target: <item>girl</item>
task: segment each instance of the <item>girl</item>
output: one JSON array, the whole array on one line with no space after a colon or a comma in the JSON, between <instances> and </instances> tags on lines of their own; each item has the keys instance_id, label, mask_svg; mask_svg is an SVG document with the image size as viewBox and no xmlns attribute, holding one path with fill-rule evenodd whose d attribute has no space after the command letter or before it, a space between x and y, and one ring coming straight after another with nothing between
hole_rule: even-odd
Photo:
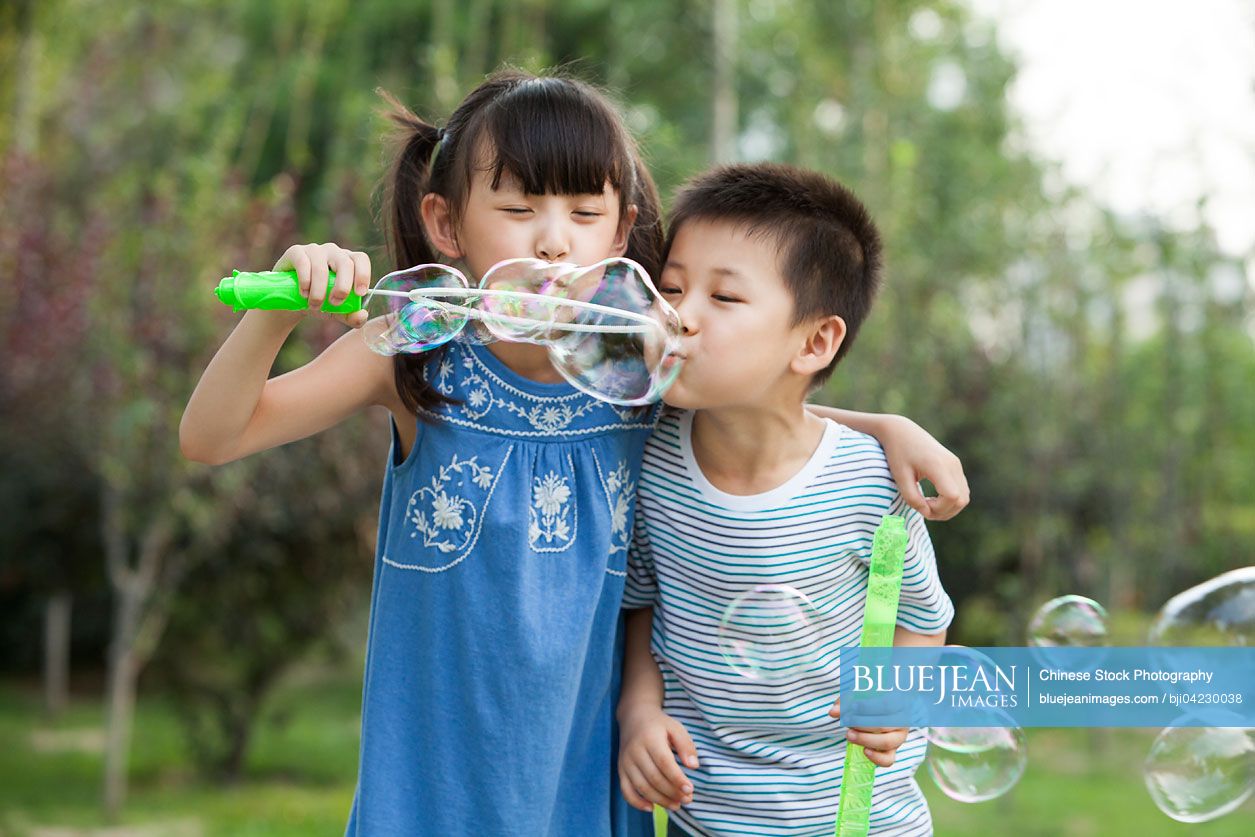
<instances>
[{"instance_id":1,"label":"girl","mask_svg":"<svg viewBox=\"0 0 1255 837\"><path fill-rule=\"evenodd\" d=\"M226 462L314 434L369 405L386 406L392 417L392 446L384 477L364 681L359 779L347 830L351 834L599 835L612 833L613 720L617 688L619 611L639 461L656 412L619 408L584 395L561 379L542 346L500 343L485 347L454 342L428 354L385 357L371 352L359 335L349 332L306 366L267 381L268 369L303 313L249 311L212 360L190 400L180 431L184 455L208 463ZM474 281L499 260L521 257L586 264L625 254L656 274L661 246L657 193L618 114L601 94L579 81L507 71L493 75L468 95L440 130L393 103L404 139L389 178L388 215L392 256L399 268L438 260L456 264ZM931 516L947 516L967 502L958 461L910 422L833 412L837 420L881 435L913 488L917 474L930 476L947 496ZM296 270L312 311L324 302L329 269L336 272L332 301L369 290L371 269L367 255L325 244L289 247L275 267ZM346 321L356 328L366 319L361 312Z\"/></svg>"}]
</instances>

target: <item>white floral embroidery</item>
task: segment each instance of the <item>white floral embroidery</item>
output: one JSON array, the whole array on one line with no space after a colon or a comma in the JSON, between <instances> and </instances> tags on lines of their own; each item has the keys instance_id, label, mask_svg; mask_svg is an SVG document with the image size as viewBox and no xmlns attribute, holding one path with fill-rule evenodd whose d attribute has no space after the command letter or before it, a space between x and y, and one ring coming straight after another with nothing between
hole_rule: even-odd
<instances>
[{"instance_id":1,"label":"white floral embroidery","mask_svg":"<svg viewBox=\"0 0 1255 837\"><path fill-rule=\"evenodd\" d=\"M626 460L620 460L616 468L607 476L602 473L600 462L594 453L594 461L606 495L607 505L611 518L611 539L610 554L626 551L629 540L627 521L628 513L636 486L635 482L628 479L631 473Z\"/></svg>"},{"instance_id":2,"label":"white floral embroidery","mask_svg":"<svg viewBox=\"0 0 1255 837\"><path fill-rule=\"evenodd\" d=\"M556 516L562 505L566 503L570 495L570 490L566 484L565 478L560 477L555 473L551 472L542 480L537 479L534 489L534 502L546 517Z\"/></svg>"},{"instance_id":3,"label":"white floral embroidery","mask_svg":"<svg viewBox=\"0 0 1255 837\"><path fill-rule=\"evenodd\" d=\"M463 498L451 498L442 491L436 497L433 504L433 522L442 529L459 529L463 526L462 509L466 502Z\"/></svg>"},{"instance_id":4,"label":"white floral embroidery","mask_svg":"<svg viewBox=\"0 0 1255 837\"><path fill-rule=\"evenodd\" d=\"M574 528L578 518L578 510L573 508L570 503L572 492L567 478L551 470L543 477L533 476L532 504L529 508L529 523L528 534L530 547L536 552L558 552L567 549L574 541Z\"/></svg>"},{"instance_id":5,"label":"white floral embroidery","mask_svg":"<svg viewBox=\"0 0 1255 837\"><path fill-rule=\"evenodd\" d=\"M436 390L447 396L453 392L453 385L447 380L453 371L453 365L447 355L442 359L438 369Z\"/></svg>"},{"instance_id":6,"label":"white floral embroidery","mask_svg":"<svg viewBox=\"0 0 1255 837\"><path fill-rule=\"evenodd\" d=\"M419 490L411 496L404 520L415 526L409 537L414 538L421 533L426 544L443 554L439 556L416 554L411 555L381 556L384 564L393 568L432 574L445 572L463 562L473 551L482 531L481 523L498 485L492 468L478 466L476 459L460 460L455 456L432 481L432 485ZM469 472L473 483L484 491L482 498L472 499L452 489L467 487L465 477ZM498 475L506 468L515 447L510 444L496 469ZM453 533L453 541L441 540L442 534ZM461 547L456 543L458 534L465 534ZM442 523L450 528L442 529Z\"/></svg>"},{"instance_id":7,"label":"white floral embroidery","mask_svg":"<svg viewBox=\"0 0 1255 837\"><path fill-rule=\"evenodd\" d=\"M449 355L441 359L435 370L435 388L443 394L458 399L463 402L433 415L458 424L479 428L478 422L494 410L500 409L523 420L533 430L519 430L496 428L515 435L573 434L608 429L615 424L581 428L575 426L577 421L587 415L608 412L628 427L648 427L652 420L633 408L623 408L599 401L579 392L553 397L537 396L518 389L499 377L475 355L469 346L454 345L449 348Z\"/></svg>"},{"instance_id":8,"label":"white floral embroidery","mask_svg":"<svg viewBox=\"0 0 1255 837\"><path fill-rule=\"evenodd\" d=\"M462 549L470 540L476 529L478 513L473 502L462 494L451 493L451 484L455 476L469 477L478 488L486 490L494 483L494 476L491 468L478 465L478 457L462 460L455 454L449 464L439 468L430 485L415 491L408 502L406 518L415 526L411 538L422 535L424 546L446 553ZM459 480L456 486L465 486L464 480Z\"/></svg>"}]
</instances>

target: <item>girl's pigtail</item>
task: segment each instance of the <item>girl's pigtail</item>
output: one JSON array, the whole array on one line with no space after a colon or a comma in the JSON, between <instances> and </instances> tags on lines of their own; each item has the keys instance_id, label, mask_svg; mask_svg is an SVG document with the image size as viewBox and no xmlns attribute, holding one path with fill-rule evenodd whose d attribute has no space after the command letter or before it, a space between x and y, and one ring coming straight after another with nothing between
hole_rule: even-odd
<instances>
[{"instance_id":1,"label":"girl's pigtail","mask_svg":"<svg viewBox=\"0 0 1255 837\"><path fill-rule=\"evenodd\" d=\"M384 216L391 259L396 270L437 261L436 254L426 238L420 211L422 199L431 189L431 165L444 136L444 131L418 117L387 91L377 90L388 106L385 115L396 127L393 138L396 151L385 183ZM394 373L396 388L406 408L420 416L443 404L459 403L443 395L431 385L426 376L427 364L437 363L445 350L441 348L419 354L400 353L394 357Z\"/></svg>"}]
</instances>

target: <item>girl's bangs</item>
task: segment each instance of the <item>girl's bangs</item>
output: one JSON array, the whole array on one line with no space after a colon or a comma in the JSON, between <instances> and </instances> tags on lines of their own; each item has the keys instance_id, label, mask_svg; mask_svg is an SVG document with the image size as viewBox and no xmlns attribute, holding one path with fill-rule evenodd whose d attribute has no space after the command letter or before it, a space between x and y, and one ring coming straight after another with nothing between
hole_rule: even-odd
<instances>
[{"instance_id":1,"label":"girl's bangs","mask_svg":"<svg viewBox=\"0 0 1255 837\"><path fill-rule=\"evenodd\" d=\"M482 137L492 145L483 149L492 156L478 163L492 174L492 188L498 189L503 172L517 179L527 194L601 194L607 181L626 199L625 173L631 173L631 158L626 138L609 108L596 106L583 92L560 79L543 79L521 85L494 102L486 115Z\"/></svg>"}]
</instances>

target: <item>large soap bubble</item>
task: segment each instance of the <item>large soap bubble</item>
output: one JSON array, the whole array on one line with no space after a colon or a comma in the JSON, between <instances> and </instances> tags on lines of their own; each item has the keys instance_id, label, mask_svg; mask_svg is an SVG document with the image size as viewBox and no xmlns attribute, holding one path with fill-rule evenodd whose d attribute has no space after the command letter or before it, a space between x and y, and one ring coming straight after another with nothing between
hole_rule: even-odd
<instances>
[{"instance_id":1,"label":"large soap bubble","mask_svg":"<svg viewBox=\"0 0 1255 837\"><path fill-rule=\"evenodd\" d=\"M476 344L500 340L546 345L554 367L576 389L614 404L634 406L656 402L681 371L680 326L678 314L664 301L641 266L628 258L612 258L586 267L527 258L501 261L485 273L478 288L470 288L463 273L445 265L424 265L388 274L365 296L370 319L362 331L371 350L384 355L427 351L453 339Z\"/></svg>"},{"instance_id":2,"label":"large soap bubble","mask_svg":"<svg viewBox=\"0 0 1255 837\"><path fill-rule=\"evenodd\" d=\"M1030 645L1038 647L1098 647L1106 644L1108 636L1107 614L1104 608L1094 600L1078 595L1067 595L1050 600L1040 607L1030 622L1028 629Z\"/></svg>"},{"instance_id":3,"label":"large soap bubble","mask_svg":"<svg viewBox=\"0 0 1255 837\"><path fill-rule=\"evenodd\" d=\"M1255 565L1227 572L1172 597L1163 607L1152 624L1148 634L1151 645L1180 647L1231 646L1255 647Z\"/></svg>"},{"instance_id":4,"label":"large soap bubble","mask_svg":"<svg viewBox=\"0 0 1255 837\"><path fill-rule=\"evenodd\" d=\"M1238 727L1193 727L1177 726L1163 730L1153 744L1144 765L1144 779L1149 792L1156 805L1168 816L1181 822L1197 823L1215 819L1238 808L1255 790L1255 738L1251 730Z\"/></svg>"},{"instance_id":5,"label":"large soap bubble","mask_svg":"<svg viewBox=\"0 0 1255 837\"><path fill-rule=\"evenodd\" d=\"M1027 750L1024 732L1004 713L1000 713L1005 719L1005 726L981 727L931 727L924 729L929 745L927 759L928 770L939 789L949 797L961 802L972 803L990 800L1005 794L1021 779L1027 763Z\"/></svg>"},{"instance_id":6,"label":"large soap bubble","mask_svg":"<svg viewBox=\"0 0 1255 837\"><path fill-rule=\"evenodd\" d=\"M718 631L719 648L727 663L740 674L751 679L772 681L792 679L812 668L820 657L820 618L813 600L790 585L764 584L750 589L735 598L725 610Z\"/></svg>"}]
</instances>

